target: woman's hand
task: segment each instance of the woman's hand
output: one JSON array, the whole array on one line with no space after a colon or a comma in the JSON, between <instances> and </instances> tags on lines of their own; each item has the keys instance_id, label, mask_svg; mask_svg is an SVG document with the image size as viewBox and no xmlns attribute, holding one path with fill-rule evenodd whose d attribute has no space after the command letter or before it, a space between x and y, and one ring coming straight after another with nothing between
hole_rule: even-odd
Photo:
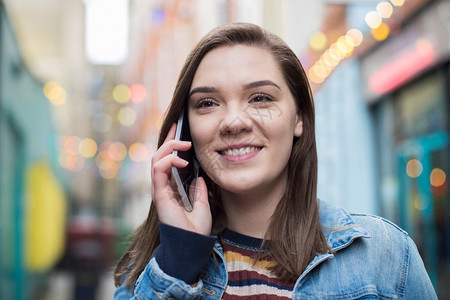
<instances>
[{"instance_id":1,"label":"woman's hand","mask_svg":"<svg viewBox=\"0 0 450 300\"><path fill-rule=\"evenodd\" d=\"M192 147L191 142L174 140L176 128L176 124L173 124L164 142L152 157L152 200L157 209L159 220L163 223L173 226L205 235L209 235L211 230L212 220L208 198L207 188L203 178L198 178L196 193L196 198L193 211L189 212L180 204L179 195L176 186L172 181L171 166L182 168L187 166L187 161L171 153L175 150L182 151L186 151ZM191 184L191 191L193 190Z\"/></svg>"}]
</instances>

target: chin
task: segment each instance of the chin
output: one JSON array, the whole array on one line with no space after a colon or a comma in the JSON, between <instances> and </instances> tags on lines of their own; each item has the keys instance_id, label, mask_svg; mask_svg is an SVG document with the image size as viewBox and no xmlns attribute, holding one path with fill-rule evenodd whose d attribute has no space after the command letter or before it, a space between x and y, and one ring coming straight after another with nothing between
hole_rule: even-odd
<instances>
[{"instance_id":1,"label":"chin","mask_svg":"<svg viewBox=\"0 0 450 300\"><path fill-rule=\"evenodd\" d=\"M242 178L236 177L229 180L223 177L216 181L215 181L219 188L225 191L236 194L247 194L256 192L261 189L261 184L250 175Z\"/></svg>"}]
</instances>

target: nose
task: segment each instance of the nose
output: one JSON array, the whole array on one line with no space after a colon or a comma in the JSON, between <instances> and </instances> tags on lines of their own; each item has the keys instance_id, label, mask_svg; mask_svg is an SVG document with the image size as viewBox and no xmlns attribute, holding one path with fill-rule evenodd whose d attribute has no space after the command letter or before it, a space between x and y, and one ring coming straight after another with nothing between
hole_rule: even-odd
<instances>
[{"instance_id":1,"label":"nose","mask_svg":"<svg viewBox=\"0 0 450 300\"><path fill-rule=\"evenodd\" d=\"M247 114L243 108L239 106L232 107L228 107L224 114L219 127L220 134L225 135L238 135L246 132L250 132L252 129L252 123Z\"/></svg>"}]
</instances>

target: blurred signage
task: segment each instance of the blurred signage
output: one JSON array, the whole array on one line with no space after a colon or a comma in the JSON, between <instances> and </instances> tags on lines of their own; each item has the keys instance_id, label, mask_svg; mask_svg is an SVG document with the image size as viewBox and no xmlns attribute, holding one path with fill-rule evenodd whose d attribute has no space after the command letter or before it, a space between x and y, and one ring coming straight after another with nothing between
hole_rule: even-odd
<instances>
[{"instance_id":1,"label":"blurred signage","mask_svg":"<svg viewBox=\"0 0 450 300\"><path fill-rule=\"evenodd\" d=\"M426 70L432 67L442 60L447 59L450 52L450 41L449 37L450 29L450 1L437 1L425 11L421 13L396 35L387 40L362 59L361 67L364 80L364 89L365 99L369 102L374 102L383 95L391 92L418 76Z\"/></svg>"}]
</instances>

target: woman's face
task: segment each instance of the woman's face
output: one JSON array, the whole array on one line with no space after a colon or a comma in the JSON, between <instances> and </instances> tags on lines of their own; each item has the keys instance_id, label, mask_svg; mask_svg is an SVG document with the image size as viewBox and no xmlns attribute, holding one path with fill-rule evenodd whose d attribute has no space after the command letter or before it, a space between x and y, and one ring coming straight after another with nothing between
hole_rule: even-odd
<instances>
[{"instance_id":1,"label":"woman's face","mask_svg":"<svg viewBox=\"0 0 450 300\"><path fill-rule=\"evenodd\" d=\"M190 130L197 157L202 167L209 177L222 189L231 193L246 194L266 189L285 188L287 177L287 165L292 149L294 136L299 137L303 131L301 115L296 106L294 99L272 54L268 50L249 46L238 45L219 47L207 53L198 67L191 86L188 106Z\"/></svg>"}]
</instances>

